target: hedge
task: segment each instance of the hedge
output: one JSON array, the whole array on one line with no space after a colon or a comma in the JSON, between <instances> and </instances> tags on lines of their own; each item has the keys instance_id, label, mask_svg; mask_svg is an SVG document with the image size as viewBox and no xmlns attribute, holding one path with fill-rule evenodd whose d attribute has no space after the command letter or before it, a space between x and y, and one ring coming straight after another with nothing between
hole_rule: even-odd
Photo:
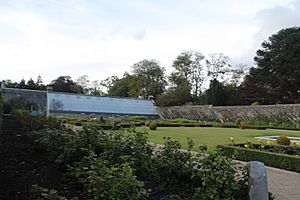
<instances>
[{"instance_id":1,"label":"hedge","mask_svg":"<svg viewBox=\"0 0 300 200\"><path fill-rule=\"evenodd\" d=\"M141 126L145 123L129 123L127 124L123 123L115 125L107 125L99 124L87 123L83 123L81 124L87 127L93 127L98 129L107 130L117 130L121 128L129 128L133 126Z\"/></svg>"},{"instance_id":2,"label":"hedge","mask_svg":"<svg viewBox=\"0 0 300 200\"><path fill-rule=\"evenodd\" d=\"M262 162L266 165L269 166L283 169L298 172L300 172L300 159L299 157L283 154L267 152L251 149L247 149L235 146L223 145L218 145L218 147L217 147L220 151L222 155L229 157L233 157L234 159L248 162L249 161L258 161Z\"/></svg>"},{"instance_id":3,"label":"hedge","mask_svg":"<svg viewBox=\"0 0 300 200\"><path fill-rule=\"evenodd\" d=\"M2 96L2 91L0 91L0 130L1 128L2 122L3 110L4 108Z\"/></svg>"}]
</instances>

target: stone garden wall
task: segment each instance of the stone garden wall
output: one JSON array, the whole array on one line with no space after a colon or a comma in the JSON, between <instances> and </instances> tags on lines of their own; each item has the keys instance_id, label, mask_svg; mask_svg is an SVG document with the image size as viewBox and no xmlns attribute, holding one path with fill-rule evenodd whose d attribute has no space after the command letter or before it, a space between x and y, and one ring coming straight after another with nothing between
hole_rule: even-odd
<instances>
[{"instance_id":1,"label":"stone garden wall","mask_svg":"<svg viewBox=\"0 0 300 200\"><path fill-rule=\"evenodd\" d=\"M44 115L46 115L47 111L47 92L45 91L34 90L22 89L7 88L3 88L2 91L3 98L4 102L14 101L14 100L18 101L23 102L27 105L34 105L38 106L38 110L39 114Z\"/></svg>"},{"instance_id":2,"label":"stone garden wall","mask_svg":"<svg viewBox=\"0 0 300 200\"><path fill-rule=\"evenodd\" d=\"M269 105L247 106L187 106L183 106L163 107L157 108L161 118L169 119L184 118L203 121L230 122L236 122L236 120L247 121L274 121L287 122L300 123L300 104L286 104L284 105Z\"/></svg>"}]
</instances>

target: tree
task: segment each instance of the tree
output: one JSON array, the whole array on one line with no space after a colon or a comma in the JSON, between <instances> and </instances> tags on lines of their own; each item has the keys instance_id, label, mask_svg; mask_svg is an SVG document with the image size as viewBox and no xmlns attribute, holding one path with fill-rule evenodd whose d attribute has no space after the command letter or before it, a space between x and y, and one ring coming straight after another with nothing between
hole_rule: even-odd
<instances>
[{"instance_id":1,"label":"tree","mask_svg":"<svg viewBox=\"0 0 300 200\"><path fill-rule=\"evenodd\" d=\"M26 89L26 84L25 79L21 79L20 83L17 85L17 88L22 89Z\"/></svg>"},{"instance_id":2,"label":"tree","mask_svg":"<svg viewBox=\"0 0 300 200\"><path fill-rule=\"evenodd\" d=\"M61 76L56 79L52 81L50 85L53 87L53 91L63 92L72 93L83 93L83 88L75 83L71 78L70 76Z\"/></svg>"},{"instance_id":3,"label":"tree","mask_svg":"<svg viewBox=\"0 0 300 200\"><path fill-rule=\"evenodd\" d=\"M257 51L254 59L258 67L251 69L249 75L247 75L242 85L243 92L246 98L252 102L257 101L265 104L276 103L300 103L300 27L293 27L280 30L279 32L271 36L267 40L262 43L261 48Z\"/></svg>"},{"instance_id":4,"label":"tree","mask_svg":"<svg viewBox=\"0 0 300 200\"><path fill-rule=\"evenodd\" d=\"M90 93L89 92L89 81L90 83L89 78L87 75L83 75L77 78L79 79L76 80L76 84L82 88L83 89L83 93L86 94Z\"/></svg>"},{"instance_id":5,"label":"tree","mask_svg":"<svg viewBox=\"0 0 300 200\"><path fill-rule=\"evenodd\" d=\"M135 75L138 80L140 90L139 92L142 97L147 98L150 96L153 96L155 100L156 98L159 94L160 94L164 92L166 83L164 72L165 74L165 69L159 65L159 63L155 60L147 60L145 59L141 61L137 63L136 63L132 66L133 70L133 75L134 77Z\"/></svg>"},{"instance_id":6,"label":"tree","mask_svg":"<svg viewBox=\"0 0 300 200\"><path fill-rule=\"evenodd\" d=\"M25 85L26 89L32 89L32 90L36 89L37 85L36 84L33 80L31 77L27 82L26 87Z\"/></svg>"},{"instance_id":7,"label":"tree","mask_svg":"<svg viewBox=\"0 0 300 200\"><path fill-rule=\"evenodd\" d=\"M140 92L139 79L135 76L125 73L123 76L123 78L119 79L114 82L114 85L109 88L108 93L109 96L130 97L138 97L141 95Z\"/></svg>"},{"instance_id":8,"label":"tree","mask_svg":"<svg viewBox=\"0 0 300 200\"><path fill-rule=\"evenodd\" d=\"M41 76L39 75L37 78L36 85L36 89L41 90L46 90L46 87L43 83Z\"/></svg>"},{"instance_id":9,"label":"tree","mask_svg":"<svg viewBox=\"0 0 300 200\"><path fill-rule=\"evenodd\" d=\"M191 93L192 93L194 97L198 97L200 95L201 91L201 86L204 80L203 68L203 64L202 61L204 60L204 56L200 53L195 51L184 51L178 56L177 56L172 65L173 66L175 70L171 75L169 79L173 85L174 86L187 83L190 84L191 88Z\"/></svg>"},{"instance_id":10,"label":"tree","mask_svg":"<svg viewBox=\"0 0 300 200\"><path fill-rule=\"evenodd\" d=\"M1 86L4 82L5 87L8 88L18 88L18 83L17 82L13 82L9 79L5 79L7 80L2 80Z\"/></svg>"},{"instance_id":11,"label":"tree","mask_svg":"<svg viewBox=\"0 0 300 200\"><path fill-rule=\"evenodd\" d=\"M186 83L187 84L181 84L176 87L172 88L171 88L166 92L165 93L158 96L156 103L160 106L176 106L183 105L187 103L192 101L192 97L190 92L191 90L190 85Z\"/></svg>"},{"instance_id":12,"label":"tree","mask_svg":"<svg viewBox=\"0 0 300 200\"><path fill-rule=\"evenodd\" d=\"M103 90L109 91L111 87L113 87L114 84L116 84L114 83L120 79L116 76L112 76L107 78L106 79L101 81L100 84L100 85L106 89Z\"/></svg>"},{"instance_id":13,"label":"tree","mask_svg":"<svg viewBox=\"0 0 300 200\"><path fill-rule=\"evenodd\" d=\"M103 96L106 94L103 91L103 86L101 81L95 80L96 81L92 81L92 83L89 89L90 94L97 96Z\"/></svg>"},{"instance_id":14,"label":"tree","mask_svg":"<svg viewBox=\"0 0 300 200\"><path fill-rule=\"evenodd\" d=\"M211 78L211 80L217 79L218 80L219 78L224 79L224 75L230 71L231 66L229 63L229 57L225 55L222 53L213 53L215 54L211 54L207 60L206 58L206 64L208 71L207 75Z\"/></svg>"},{"instance_id":15,"label":"tree","mask_svg":"<svg viewBox=\"0 0 300 200\"><path fill-rule=\"evenodd\" d=\"M225 105L226 101L226 97L224 89L224 86L216 79L212 79L214 80L211 80L209 88L206 92L207 104L218 106L223 105Z\"/></svg>"},{"instance_id":16,"label":"tree","mask_svg":"<svg viewBox=\"0 0 300 200\"><path fill-rule=\"evenodd\" d=\"M230 77L227 83L228 84L232 86L237 87L242 83L243 79L245 76L245 75L249 68L246 66L248 65L240 64L235 67L236 68L231 69L229 73L230 73Z\"/></svg>"}]
</instances>

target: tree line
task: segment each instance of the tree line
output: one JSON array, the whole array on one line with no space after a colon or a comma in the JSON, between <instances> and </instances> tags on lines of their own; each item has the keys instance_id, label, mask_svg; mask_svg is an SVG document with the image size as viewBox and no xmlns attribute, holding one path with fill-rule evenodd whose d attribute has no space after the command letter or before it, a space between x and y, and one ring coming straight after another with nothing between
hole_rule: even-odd
<instances>
[{"instance_id":1,"label":"tree line","mask_svg":"<svg viewBox=\"0 0 300 200\"><path fill-rule=\"evenodd\" d=\"M135 97L149 99L154 99L157 105L162 106L191 105L199 105L203 104L216 105L238 105L261 104L292 103L300 103L300 27L293 27L281 30L264 41L254 57L255 65L251 67L242 64L234 66L230 65L230 58L222 53L216 53L206 56L196 51L183 51L172 61L172 72L168 76L164 67L155 59L145 59L132 65L132 71L124 73L123 77L112 76L101 81L97 80L91 81L87 75L80 76L78 79L74 80L69 76L61 76L54 80L48 85L44 84L40 76L34 82L32 78L26 82L23 78L19 83L6 80L5 83L6 87L40 90L45 90L47 86L51 86L53 91L77 93L104 96Z\"/></svg>"}]
</instances>

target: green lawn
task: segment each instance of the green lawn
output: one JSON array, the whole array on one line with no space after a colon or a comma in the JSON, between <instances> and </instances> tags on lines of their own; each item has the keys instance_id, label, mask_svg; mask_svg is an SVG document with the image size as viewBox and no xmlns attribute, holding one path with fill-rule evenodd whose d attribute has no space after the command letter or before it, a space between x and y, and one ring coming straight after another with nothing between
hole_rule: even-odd
<instances>
[{"instance_id":1,"label":"green lawn","mask_svg":"<svg viewBox=\"0 0 300 200\"><path fill-rule=\"evenodd\" d=\"M246 142L249 140L253 142L258 142L254 137L261 136L284 135L291 136L296 136L300 137L300 132L287 131L275 130L264 130L244 129L244 130L236 128L216 128L208 127L210 128L202 127L158 127L158 129L154 131L151 131L147 128L138 128L138 130L142 130L146 129L149 134L149 140L154 143L163 144L164 142L164 137L169 137L172 139L180 141L183 147L186 148L187 146L186 142L188 138L192 138L195 144L195 149L197 149L199 145L203 144L208 146L209 150L213 150L218 144L227 144L231 143L229 138L233 136L235 143L241 143Z\"/></svg>"}]
</instances>

